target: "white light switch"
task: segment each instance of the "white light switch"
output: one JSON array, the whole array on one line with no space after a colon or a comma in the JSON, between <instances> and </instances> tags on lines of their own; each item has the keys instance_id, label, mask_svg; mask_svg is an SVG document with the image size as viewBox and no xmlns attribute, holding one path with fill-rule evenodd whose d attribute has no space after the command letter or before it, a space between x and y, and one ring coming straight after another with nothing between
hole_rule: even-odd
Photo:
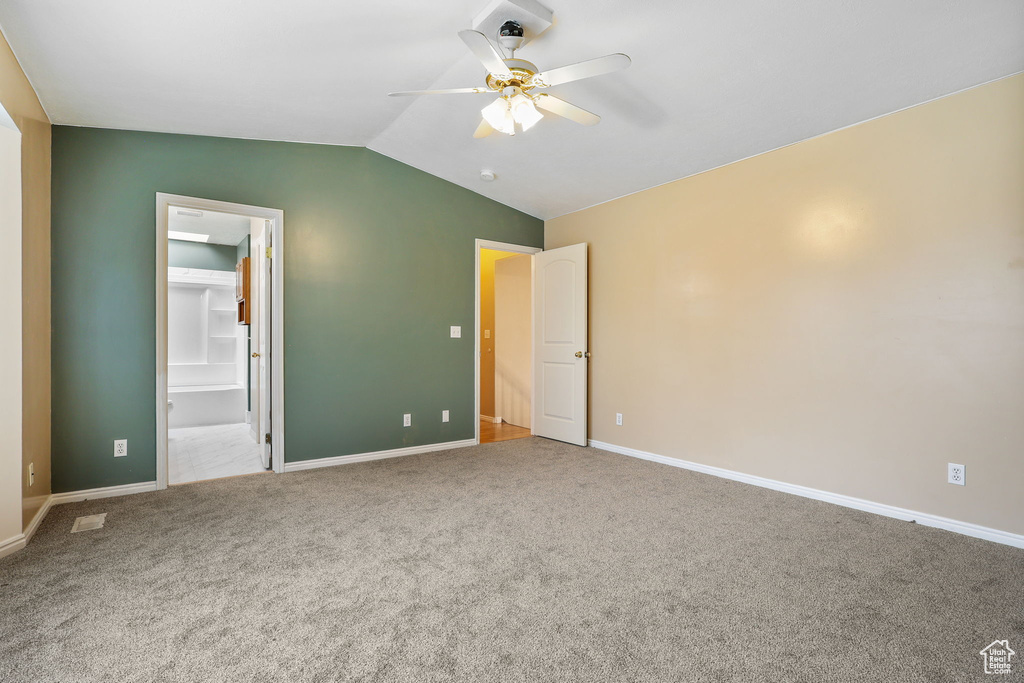
<instances>
[{"instance_id":1,"label":"white light switch","mask_svg":"<svg viewBox=\"0 0 1024 683\"><path fill-rule=\"evenodd\" d=\"M442 413L442 422L445 423L449 422L449 410L443 410Z\"/></svg>"},{"instance_id":2,"label":"white light switch","mask_svg":"<svg viewBox=\"0 0 1024 683\"><path fill-rule=\"evenodd\" d=\"M451 338L461 338L461 326L450 326L450 334Z\"/></svg>"},{"instance_id":3,"label":"white light switch","mask_svg":"<svg viewBox=\"0 0 1024 683\"><path fill-rule=\"evenodd\" d=\"M490 337L490 330L488 329L486 330L484 330L484 337L485 339L489 339Z\"/></svg>"}]
</instances>

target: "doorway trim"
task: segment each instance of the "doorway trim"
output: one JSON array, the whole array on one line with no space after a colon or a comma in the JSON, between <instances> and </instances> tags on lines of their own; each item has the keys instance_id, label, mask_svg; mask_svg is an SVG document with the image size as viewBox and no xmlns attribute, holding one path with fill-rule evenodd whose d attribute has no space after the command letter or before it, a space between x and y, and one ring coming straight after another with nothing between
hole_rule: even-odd
<instances>
[{"instance_id":1,"label":"doorway trim","mask_svg":"<svg viewBox=\"0 0 1024 683\"><path fill-rule=\"evenodd\" d=\"M285 420L284 381L284 210L157 192L156 197L156 453L156 490L165 489L168 485L168 424L167 411L168 389L167 365L168 357L168 235L168 208L174 206L196 210L212 211L271 220L272 249L271 302L271 446L274 473L285 472L284 429Z\"/></svg>"},{"instance_id":2,"label":"doorway trim","mask_svg":"<svg viewBox=\"0 0 1024 683\"><path fill-rule=\"evenodd\" d=\"M542 248L514 244L481 239L477 238L475 242L475 286L474 331L474 439L476 444L480 445L480 411L481 399L480 392L481 370L481 343L480 330L481 308L481 250L486 249L509 252L519 254L532 255L542 252ZM531 387L531 406L535 405L535 387ZM531 376L532 378L533 352L531 340ZM533 299L532 292L533 278L531 274L531 302Z\"/></svg>"}]
</instances>

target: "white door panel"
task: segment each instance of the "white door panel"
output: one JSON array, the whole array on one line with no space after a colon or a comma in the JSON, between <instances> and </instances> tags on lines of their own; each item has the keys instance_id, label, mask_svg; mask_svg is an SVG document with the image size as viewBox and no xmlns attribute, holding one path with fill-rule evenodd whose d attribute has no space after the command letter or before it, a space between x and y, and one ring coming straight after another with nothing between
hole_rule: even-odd
<instances>
[{"instance_id":1,"label":"white door panel","mask_svg":"<svg viewBox=\"0 0 1024 683\"><path fill-rule=\"evenodd\" d=\"M250 431L257 444L263 443L264 435L260 406L261 379L259 354L260 350L259 335L261 311L260 301L261 295L261 262L257 255L264 251L263 219L251 218L250 259L250 301L246 303L250 308L249 344L251 353L250 358Z\"/></svg>"},{"instance_id":2,"label":"white door panel","mask_svg":"<svg viewBox=\"0 0 1024 683\"><path fill-rule=\"evenodd\" d=\"M258 331L260 352L259 363L260 385L259 399L260 423L262 427L262 436L261 441L263 466L267 468L271 467L271 445L266 437L272 432L271 409L271 384L270 377L274 350L271 345L271 328L272 312L271 279L272 257L268 259L266 253L268 248L273 252L273 235L270 221L265 221L263 245L256 255L260 273L260 322Z\"/></svg>"},{"instance_id":3,"label":"white door panel","mask_svg":"<svg viewBox=\"0 0 1024 683\"><path fill-rule=\"evenodd\" d=\"M535 254L534 322L535 382L534 431L536 435L585 446L587 431L586 411L587 393L587 244L583 243Z\"/></svg>"}]
</instances>

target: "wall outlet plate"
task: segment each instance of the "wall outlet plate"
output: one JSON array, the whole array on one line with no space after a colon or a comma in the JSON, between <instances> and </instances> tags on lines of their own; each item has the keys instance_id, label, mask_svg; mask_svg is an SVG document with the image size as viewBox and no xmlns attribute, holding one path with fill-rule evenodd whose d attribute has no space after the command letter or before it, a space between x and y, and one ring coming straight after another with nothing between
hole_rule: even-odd
<instances>
[{"instance_id":1,"label":"wall outlet plate","mask_svg":"<svg viewBox=\"0 0 1024 683\"><path fill-rule=\"evenodd\" d=\"M616 417L615 418L617 427L618 426L622 426L623 422L623 417L622 413L616 413Z\"/></svg>"},{"instance_id":2,"label":"wall outlet plate","mask_svg":"<svg viewBox=\"0 0 1024 683\"><path fill-rule=\"evenodd\" d=\"M403 427L410 427L411 425L411 414L404 414L403 417Z\"/></svg>"},{"instance_id":3,"label":"wall outlet plate","mask_svg":"<svg viewBox=\"0 0 1024 683\"><path fill-rule=\"evenodd\" d=\"M443 410L442 413L441 420L443 423L447 423L450 419L450 415L449 410Z\"/></svg>"},{"instance_id":4,"label":"wall outlet plate","mask_svg":"<svg viewBox=\"0 0 1024 683\"><path fill-rule=\"evenodd\" d=\"M450 338L461 338L461 326L450 326Z\"/></svg>"},{"instance_id":5,"label":"wall outlet plate","mask_svg":"<svg viewBox=\"0 0 1024 683\"><path fill-rule=\"evenodd\" d=\"M114 457L124 457L128 455L127 446L127 439L119 439L114 441Z\"/></svg>"},{"instance_id":6,"label":"wall outlet plate","mask_svg":"<svg viewBox=\"0 0 1024 683\"><path fill-rule=\"evenodd\" d=\"M961 464L948 463L947 474L947 481L951 484L965 486L965 466Z\"/></svg>"},{"instance_id":7,"label":"wall outlet plate","mask_svg":"<svg viewBox=\"0 0 1024 683\"><path fill-rule=\"evenodd\" d=\"M28 480L29 486L33 486L35 481L34 463L30 462L28 466Z\"/></svg>"}]
</instances>

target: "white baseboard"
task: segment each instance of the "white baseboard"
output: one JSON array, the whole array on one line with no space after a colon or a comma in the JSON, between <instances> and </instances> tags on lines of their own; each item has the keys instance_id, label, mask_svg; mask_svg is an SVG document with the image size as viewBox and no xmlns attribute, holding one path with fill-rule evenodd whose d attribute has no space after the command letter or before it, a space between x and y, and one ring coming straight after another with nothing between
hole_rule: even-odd
<instances>
[{"instance_id":1,"label":"white baseboard","mask_svg":"<svg viewBox=\"0 0 1024 683\"><path fill-rule=\"evenodd\" d=\"M44 503L36 513L24 532L26 543L31 540L43 520L49 511L53 504L53 495L48 495Z\"/></svg>"},{"instance_id":2,"label":"white baseboard","mask_svg":"<svg viewBox=\"0 0 1024 683\"><path fill-rule=\"evenodd\" d=\"M60 493L56 493L51 496L52 505L56 505L87 500L98 499L156 491L156 481L151 481L131 484Z\"/></svg>"},{"instance_id":3,"label":"white baseboard","mask_svg":"<svg viewBox=\"0 0 1024 683\"><path fill-rule=\"evenodd\" d=\"M47 496L47 499L33 517L29 524L22 533L0 542L0 558L15 552L24 548L34 535L52 505L52 496Z\"/></svg>"},{"instance_id":4,"label":"white baseboard","mask_svg":"<svg viewBox=\"0 0 1024 683\"><path fill-rule=\"evenodd\" d=\"M15 536L0 542L0 559L25 547L27 541L25 535L20 533Z\"/></svg>"},{"instance_id":5,"label":"white baseboard","mask_svg":"<svg viewBox=\"0 0 1024 683\"><path fill-rule=\"evenodd\" d=\"M860 510L888 517L916 523L1019 548L1024 548L1024 535L1016 534L970 523L847 496L734 471L593 440L589 440L589 445L595 448L745 483Z\"/></svg>"},{"instance_id":6,"label":"white baseboard","mask_svg":"<svg viewBox=\"0 0 1024 683\"><path fill-rule=\"evenodd\" d=\"M245 423L247 424L251 424L251 411L246 411L245 414Z\"/></svg>"},{"instance_id":7,"label":"white baseboard","mask_svg":"<svg viewBox=\"0 0 1024 683\"><path fill-rule=\"evenodd\" d=\"M499 424L503 421L501 417L497 417L489 416L481 414L480 416L480 420L495 424Z\"/></svg>"},{"instance_id":8,"label":"white baseboard","mask_svg":"<svg viewBox=\"0 0 1024 683\"><path fill-rule=\"evenodd\" d=\"M333 466L426 453L472 446L476 445L475 439L432 444L357 454L285 463L284 472L291 472Z\"/></svg>"}]
</instances>

